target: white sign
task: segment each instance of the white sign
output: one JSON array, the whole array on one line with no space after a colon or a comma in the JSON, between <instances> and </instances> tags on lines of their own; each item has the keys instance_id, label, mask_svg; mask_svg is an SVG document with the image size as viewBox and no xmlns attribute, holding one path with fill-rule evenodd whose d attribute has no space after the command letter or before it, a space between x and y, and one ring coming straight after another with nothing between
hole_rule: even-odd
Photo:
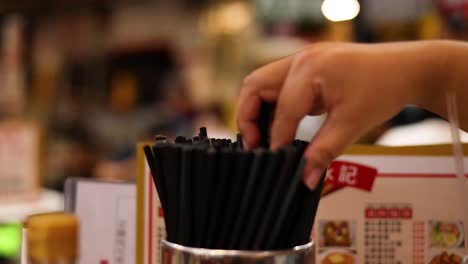
<instances>
[{"instance_id":1,"label":"white sign","mask_svg":"<svg viewBox=\"0 0 468 264\"><path fill-rule=\"evenodd\" d=\"M101 182L97 181L72 179L67 181L65 198L66 210L74 212L78 217L80 221L80 256L78 264L87 264L91 263L100 264L135 264L136 218L136 187L135 183Z\"/></svg>"}]
</instances>

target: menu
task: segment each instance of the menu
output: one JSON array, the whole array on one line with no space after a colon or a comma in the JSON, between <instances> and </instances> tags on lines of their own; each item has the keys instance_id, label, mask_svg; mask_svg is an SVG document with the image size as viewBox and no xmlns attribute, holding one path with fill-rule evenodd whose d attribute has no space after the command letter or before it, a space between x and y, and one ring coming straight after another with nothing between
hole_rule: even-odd
<instances>
[{"instance_id":1,"label":"menu","mask_svg":"<svg viewBox=\"0 0 468 264\"><path fill-rule=\"evenodd\" d=\"M463 225L463 208L459 183L454 173L454 161L451 152L450 146L432 146L430 147L401 148L355 147L350 154L342 155L330 166L312 237L317 243L318 263L412 263L417 264L434 263L461 263L464 254L466 226ZM468 164L468 159L464 158L465 168Z\"/></svg>"},{"instance_id":2,"label":"menu","mask_svg":"<svg viewBox=\"0 0 468 264\"><path fill-rule=\"evenodd\" d=\"M454 162L450 145L445 145L432 146L404 147L353 146L331 164L328 170L326 181L311 237L316 242L317 256L317 263L325 264L374 263L413 263L418 264L461 263L466 244L466 227L463 222L463 208L459 183L454 173ZM155 188L140 145L138 159L137 202L137 264L160 264L159 245L161 238L165 236L163 216ZM468 158L464 158L464 164L468 168ZM463 151L468 151L468 146Z\"/></svg>"}]
</instances>

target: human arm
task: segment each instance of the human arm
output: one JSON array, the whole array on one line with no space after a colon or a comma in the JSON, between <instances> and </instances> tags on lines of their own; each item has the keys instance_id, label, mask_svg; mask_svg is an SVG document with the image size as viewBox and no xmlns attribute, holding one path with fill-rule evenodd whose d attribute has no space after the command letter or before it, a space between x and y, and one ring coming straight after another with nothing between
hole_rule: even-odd
<instances>
[{"instance_id":1,"label":"human arm","mask_svg":"<svg viewBox=\"0 0 468 264\"><path fill-rule=\"evenodd\" d=\"M304 181L310 188L314 188L321 174L335 157L367 131L390 118L406 105L414 104L446 117L445 92L454 91L457 95L461 128L468 130L468 44L454 41L420 41L379 44L327 43L314 44L297 53L257 69L245 79L239 99L238 108L238 125L247 147L252 148L258 145L260 134L256 123L261 102L275 102L277 105L271 131L271 148L276 149L292 141L299 123L304 116L327 113L326 121L312 140L305 153L307 162Z\"/></svg>"}]
</instances>

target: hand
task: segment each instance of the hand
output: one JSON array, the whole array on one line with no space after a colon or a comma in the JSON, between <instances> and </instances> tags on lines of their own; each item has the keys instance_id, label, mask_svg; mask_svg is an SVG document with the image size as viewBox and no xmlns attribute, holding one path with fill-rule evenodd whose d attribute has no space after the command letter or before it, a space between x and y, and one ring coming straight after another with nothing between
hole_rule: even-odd
<instances>
[{"instance_id":1,"label":"hand","mask_svg":"<svg viewBox=\"0 0 468 264\"><path fill-rule=\"evenodd\" d=\"M304 175L304 181L310 189L314 189L327 165L348 146L373 127L389 119L407 104L419 104L425 98L436 94L438 90L431 88L432 77L442 66L441 56L433 52L434 48L429 42L406 42L408 43L376 44L327 43L314 44L295 54L260 68L245 78L238 102L238 126L242 134L247 148L253 148L258 145L260 135L256 122L258 117L261 101L276 102L277 106L271 130L271 149L276 149L291 142L294 138L299 122L304 116L327 113L327 119L306 150L305 155L307 162Z\"/></svg>"}]
</instances>

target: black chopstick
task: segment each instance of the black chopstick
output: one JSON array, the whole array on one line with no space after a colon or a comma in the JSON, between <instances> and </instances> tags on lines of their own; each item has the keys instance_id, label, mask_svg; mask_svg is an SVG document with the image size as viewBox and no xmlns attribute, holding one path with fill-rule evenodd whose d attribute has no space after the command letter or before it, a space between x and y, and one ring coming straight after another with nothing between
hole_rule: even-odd
<instances>
[{"instance_id":1,"label":"black chopstick","mask_svg":"<svg viewBox=\"0 0 468 264\"><path fill-rule=\"evenodd\" d=\"M241 134L237 134L236 137L236 146L237 150L243 150L243 143L242 136Z\"/></svg>"},{"instance_id":2,"label":"black chopstick","mask_svg":"<svg viewBox=\"0 0 468 264\"><path fill-rule=\"evenodd\" d=\"M273 248L277 242L279 236L282 228L282 226L286 219L289 210L296 194L299 185L302 179L304 168L306 163L305 159L302 159L296 169L296 171L292 178L290 183L288 187L288 190L285 197L280 209L278 216L272 230L271 229L271 234L267 242L266 247L269 248Z\"/></svg>"},{"instance_id":3,"label":"black chopstick","mask_svg":"<svg viewBox=\"0 0 468 264\"><path fill-rule=\"evenodd\" d=\"M163 173L165 174L166 186L168 201L168 223L170 223L167 231L168 241L176 243L178 237L178 230L177 226L179 210L179 188L180 180L179 178L181 158L180 160L181 153L180 148L174 146L170 144L163 144L162 147L162 155Z\"/></svg>"},{"instance_id":4,"label":"black chopstick","mask_svg":"<svg viewBox=\"0 0 468 264\"><path fill-rule=\"evenodd\" d=\"M270 152L266 157L266 161L265 168L263 173L262 178L258 185L256 189L256 193L253 200L251 201L252 205L250 216L244 232L243 239L241 242L240 248L245 249L250 249L254 247L255 238L258 231L262 223L261 222L265 220L264 215L267 205L267 200L272 189L277 179L278 175L278 170L281 164L281 160L283 159L283 153L280 151L276 151L274 152Z\"/></svg>"},{"instance_id":5,"label":"black chopstick","mask_svg":"<svg viewBox=\"0 0 468 264\"><path fill-rule=\"evenodd\" d=\"M217 177L218 165L219 167L218 161L219 157L215 149L211 148L203 153L205 160L205 165L204 170L201 177L196 179L201 181L202 191L197 195L200 195L202 201L201 206L196 213L196 217L200 219L199 226L196 227L195 231L196 243L199 247L208 248L208 243L210 220L211 222L210 216L212 212L212 208L216 205L214 199L212 199L215 194L216 190Z\"/></svg>"},{"instance_id":6,"label":"black chopstick","mask_svg":"<svg viewBox=\"0 0 468 264\"><path fill-rule=\"evenodd\" d=\"M295 246L301 244L295 244L296 238L293 233L297 224L298 218L301 213L301 209L302 202L306 194L300 190L299 185L289 206L287 210L286 216L282 225L281 230L276 241L271 249L284 249L291 248Z\"/></svg>"},{"instance_id":7,"label":"black chopstick","mask_svg":"<svg viewBox=\"0 0 468 264\"><path fill-rule=\"evenodd\" d=\"M223 149L219 153L219 165L216 177L217 177L217 182L215 186L214 206L211 210L211 218L208 235L207 241L209 248L221 248L219 239L219 235L222 231L222 226L224 223L225 212L224 208L227 202L228 198L229 182L231 175L234 159L234 155L231 151Z\"/></svg>"},{"instance_id":8,"label":"black chopstick","mask_svg":"<svg viewBox=\"0 0 468 264\"><path fill-rule=\"evenodd\" d=\"M256 238L255 237L254 249L265 249L267 236L273 228L274 224L276 220L276 214L280 209L282 203L287 192L288 184L294 172L300 157L297 149L291 146L289 146L281 150L284 152L284 158L281 169L279 171L279 175L275 186L271 190L271 198L267 206L267 207L262 225L259 228Z\"/></svg>"},{"instance_id":9,"label":"black chopstick","mask_svg":"<svg viewBox=\"0 0 468 264\"><path fill-rule=\"evenodd\" d=\"M199 135L200 139L204 141L208 139L208 137L207 128L205 127L201 127L199 130Z\"/></svg>"},{"instance_id":10,"label":"black chopstick","mask_svg":"<svg viewBox=\"0 0 468 264\"><path fill-rule=\"evenodd\" d=\"M266 102L262 102L260 107L258 119L257 121L258 127L260 131L260 142L259 146L262 147L268 148L269 147L270 139L270 128L271 122L273 118L275 108L275 104Z\"/></svg>"},{"instance_id":11,"label":"black chopstick","mask_svg":"<svg viewBox=\"0 0 468 264\"><path fill-rule=\"evenodd\" d=\"M220 165L222 169L220 172L220 176L222 180L220 181L219 190L223 192L222 197L222 203L219 207L215 209L221 211L221 213L218 213L219 219L219 225L217 231L216 248L222 249L228 247L229 241L222 236L223 232L227 232L225 230L229 226L231 225L232 219L229 219L229 202L233 194L232 189L234 185L238 184L235 172L236 172L235 167L237 159L239 156L229 148L230 144L230 140L226 140L225 144L226 144L225 148L221 151L221 160ZM223 155L226 155L226 161L223 165Z\"/></svg>"},{"instance_id":12,"label":"black chopstick","mask_svg":"<svg viewBox=\"0 0 468 264\"><path fill-rule=\"evenodd\" d=\"M163 212L167 212L166 195L165 188L161 170L160 166L154 155L152 150L150 146L144 146L144 152L150 169L151 175L153 179L153 182L156 188Z\"/></svg>"},{"instance_id":13,"label":"black chopstick","mask_svg":"<svg viewBox=\"0 0 468 264\"><path fill-rule=\"evenodd\" d=\"M250 152L237 151L233 153L236 157L235 161L235 165L233 169L234 173L231 177L232 177L229 191L230 195L227 203L225 208L226 212L226 216L223 224L223 228L221 234L220 232L220 237L224 240L222 244L223 248L229 249L230 247L228 238L232 236L236 217L239 213L240 207L240 202L244 193L247 181L248 174L251 166L253 154Z\"/></svg>"},{"instance_id":14,"label":"black chopstick","mask_svg":"<svg viewBox=\"0 0 468 264\"><path fill-rule=\"evenodd\" d=\"M263 170L267 151L263 149L257 149L253 151L253 157L252 166L248 178L243 196L241 200L241 206L238 214L235 221L232 238L231 236L228 248L236 249L240 249L240 244L243 239L244 232L248 221L251 205L252 200L254 196L258 182L261 177L261 173Z\"/></svg>"},{"instance_id":15,"label":"black chopstick","mask_svg":"<svg viewBox=\"0 0 468 264\"><path fill-rule=\"evenodd\" d=\"M194 150L194 157L192 165L192 169L194 173L194 181L192 187L194 191L193 194L192 199L194 203L193 211L192 212L194 216L192 225L193 223L194 238L191 242L190 246L196 247L200 247L202 242L199 238L203 235L205 222L204 216L207 212L206 202L207 204L207 195L206 191L207 187L207 183L206 160L206 153L202 147L199 147Z\"/></svg>"},{"instance_id":16,"label":"black chopstick","mask_svg":"<svg viewBox=\"0 0 468 264\"><path fill-rule=\"evenodd\" d=\"M180 183L179 202L178 225L178 244L189 246L190 245L191 237L192 229L191 231L192 215L192 174L192 159L193 147L188 145L181 147L181 164Z\"/></svg>"},{"instance_id":17,"label":"black chopstick","mask_svg":"<svg viewBox=\"0 0 468 264\"><path fill-rule=\"evenodd\" d=\"M292 236L296 245L301 245L310 242L310 237L314 222L315 217L318 207L320 199L321 192L324 184L325 175L323 175L316 189L312 191L307 188L304 184L300 184L300 188L304 194L303 199L299 200L300 213L296 220L294 231L292 232Z\"/></svg>"},{"instance_id":18,"label":"black chopstick","mask_svg":"<svg viewBox=\"0 0 468 264\"><path fill-rule=\"evenodd\" d=\"M164 157L163 150L164 146L168 146L165 140L160 140L156 142L156 143L152 148L155 160L156 175L152 176L156 178L153 180L158 180L160 185L160 191L158 191L158 194L164 214L164 219L166 227L166 232L169 233L169 230L172 230L174 223L170 219L169 213L171 210L170 200L168 196L167 181L166 176L165 169L163 165L163 155ZM166 238L169 239L169 234Z\"/></svg>"}]
</instances>

